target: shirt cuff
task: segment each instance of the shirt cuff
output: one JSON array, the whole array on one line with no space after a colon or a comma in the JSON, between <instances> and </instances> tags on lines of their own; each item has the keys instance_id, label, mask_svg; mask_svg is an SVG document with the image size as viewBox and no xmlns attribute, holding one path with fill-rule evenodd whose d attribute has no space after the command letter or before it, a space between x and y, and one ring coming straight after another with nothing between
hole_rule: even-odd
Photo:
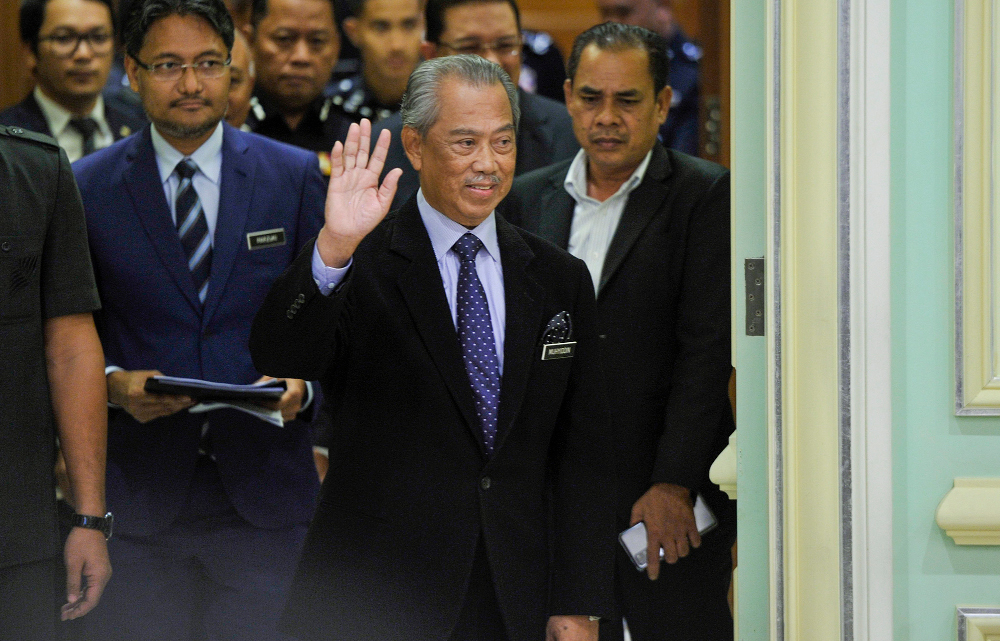
<instances>
[{"instance_id":1,"label":"shirt cuff","mask_svg":"<svg viewBox=\"0 0 1000 641\"><path fill-rule=\"evenodd\" d=\"M345 266L341 268L330 267L325 264L320 256L318 246L314 246L312 261L312 272L314 280L321 294L325 296L330 296L344 278L353 261L352 257Z\"/></svg>"},{"instance_id":2,"label":"shirt cuff","mask_svg":"<svg viewBox=\"0 0 1000 641\"><path fill-rule=\"evenodd\" d=\"M312 381L304 381L306 386L306 395L304 401L300 407L299 414L305 411L311 404L314 398L313 385Z\"/></svg>"},{"instance_id":3,"label":"shirt cuff","mask_svg":"<svg viewBox=\"0 0 1000 641\"><path fill-rule=\"evenodd\" d=\"M118 371L124 371L123 368L114 365L110 365L105 367L105 375L106 377L111 373ZM111 408L120 409L121 406L118 405L109 401L108 401L107 405Z\"/></svg>"}]
</instances>

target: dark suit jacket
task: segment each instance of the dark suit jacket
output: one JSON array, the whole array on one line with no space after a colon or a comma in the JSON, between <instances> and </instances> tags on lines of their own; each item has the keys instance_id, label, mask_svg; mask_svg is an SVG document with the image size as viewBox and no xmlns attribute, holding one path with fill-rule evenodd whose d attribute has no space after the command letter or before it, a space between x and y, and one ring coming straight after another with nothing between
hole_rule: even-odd
<instances>
[{"instance_id":1,"label":"dark suit jacket","mask_svg":"<svg viewBox=\"0 0 1000 641\"><path fill-rule=\"evenodd\" d=\"M147 122L140 108L115 97L113 92L104 92L105 114L109 127L116 141L141 129ZM33 93L29 93L22 101L0 112L0 124L11 126L17 126L40 133L51 136L51 131L43 113Z\"/></svg>"},{"instance_id":2,"label":"dark suit jacket","mask_svg":"<svg viewBox=\"0 0 1000 641\"><path fill-rule=\"evenodd\" d=\"M521 117L516 139L517 151L515 175L519 175L574 156L580 148L572 129L572 122L564 105L547 98L518 89ZM419 176L410 163L403 149L400 136L402 129L401 115L397 112L373 126L372 141L376 140L383 129L388 129L391 134L391 140L382 177L392 169L398 167L403 169L392 208L398 208L417 192L419 185Z\"/></svg>"},{"instance_id":3,"label":"dark suit jacket","mask_svg":"<svg viewBox=\"0 0 1000 641\"><path fill-rule=\"evenodd\" d=\"M728 170L719 165L655 145L645 177L629 198L604 263L598 295L598 322L609 403L615 427L619 466L618 525L626 526L633 503L654 483L669 482L702 492L725 527L706 538L728 546L734 533L735 505L707 478L710 465L725 446L734 426L726 388L731 369L730 334L730 198ZM562 185L571 163L567 161L518 178L504 206L510 220L562 247L567 247L575 202Z\"/></svg>"},{"instance_id":4,"label":"dark suit jacket","mask_svg":"<svg viewBox=\"0 0 1000 641\"><path fill-rule=\"evenodd\" d=\"M362 241L344 287L328 298L320 294L312 278L309 246L273 288L255 322L250 345L256 364L267 373L321 378L333 411L330 468L283 619L290 631L306 639L445 640L456 623L480 537L485 547L511 641L541 640L550 614L608 614L611 610L614 545L610 437L598 378L592 285L583 262L497 218L506 303L506 331L497 441L492 457L485 456L470 385L431 244L413 198ZM570 312L577 348L575 358L540 360L545 326L560 311Z\"/></svg>"},{"instance_id":5,"label":"dark suit jacket","mask_svg":"<svg viewBox=\"0 0 1000 641\"><path fill-rule=\"evenodd\" d=\"M314 154L224 126L221 190L208 294L202 311L162 186L148 126L138 134L82 159L73 165L86 210L91 251L103 309L95 316L108 363L128 370L158 369L166 374L234 383L251 383L260 377L246 349L252 318L270 286L309 238L315 236L321 223L324 185ZM234 410L219 410L208 413L209 431L221 478L231 501L241 516L257 527L274 528L309 521L318 489L307 425L295 420L279 429ZM170 525L183 505L194 473L204 415L182 412L141 425L121 409L109 412L107 500L120 532L143 537ZM284 228L286 244L249 251L247 233Z\"/></svg>"}]
</instances>

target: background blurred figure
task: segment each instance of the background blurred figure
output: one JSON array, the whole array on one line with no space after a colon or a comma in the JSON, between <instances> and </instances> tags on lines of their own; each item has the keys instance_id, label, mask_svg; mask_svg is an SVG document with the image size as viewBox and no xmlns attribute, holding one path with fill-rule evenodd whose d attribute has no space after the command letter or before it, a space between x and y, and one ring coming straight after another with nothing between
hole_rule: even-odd
<instances>
[{"instance_id":1,"label":"background blurred figure","mask_svg":"<svg viewBox=\"0 0 1000 641\"><path fill-rule=\"evenodd\" d=\"M374 123L397 111L410 74L420 61L420 46L424 29L423 5L421 0L351 0L346 4L351 14L342 23L344 32L360 53L362 73L334 82L331 93L333 104L351 120L359 122L361 118L368 118Z\"/></svg>"},{"instance_id":2,"label":"background blurred figure","mask_svg":"<svg viewBox=\"0 0 1000 641\"><path fill-rule=\"evenodd\" d=\"M104 358L91 312L100 308L87 245L83 210L66 155L46 137L18 128L0 127L0 243L0 274L4 275L4 291L0 309L0 346L5 364L0 370L0 638L22 641L46 641L62 638L57 625L59 603L65 620L81 616L95 607L111 574L106 543L111 524L105 506L106 396L103 379ZM53 473L57 429L77 510L73 528L62 546L58 535Z\"/></svg>"},{"instance_id":3,"label":"background blurred figure","mask_svg":"<svg viewBox=\"0 0 1000 641\"><path fill-rule=\"evenodd\" d=\"M135 106L119 98L116 88L103 93L111 70L114 48L115 20L111 0L24 0L20 12L20 35L37 87L22 101L0 113L0 124L16 126L55 137L72 162L97 149L106 147L146 124L143 115Z\"/></svg>"},{"instance_id":4,"label":"background blurred figure","mask_svg":"<svg viewBox=\"0 0 1000 641\"><path fill-rule=\"evenodd\" d=\"M641 26L663 36L667 41L670 64L668 83L673 93L667 122L660 128L659 139L666 146L694 156L699 155L699 131L698 127L700 102L698 63L702 56L701 48L689 40L675 20L671 0L597 0L598 9L603 20Z\"/></svg>"},{"instance_id":5,"label":"background blurred figure","mask_svg":"<svg viewBox=\"0 0 1000 641\"><path fill-rule=\"evenodd\" d=\"M334 0L254 0L252 47L256 64L257 84L247 123L254 132L316 152L320 155L322 166L334 143L345 138L351 121L333 107L331 98L324 97L323 92L337 60L339 49L339 35L334 19Z\"/></svg>"},{"instance_id":6,"label":"background blurred figure","mask_svg":"<svg viewBox=\"0 0 1000 641\"><path fill-rule=\"evenodd\" d=\"M251 22L252 24L253 0L224 0L227 8L233 20L235 31L249 35L252 29Z\"/></svg>"},{"instance_id":7,"label":"background blurred figure","mask_svg":"<svg viewBox=\"0 0 1000 641\"><path fill-rule=\"evenodd\" d=\"M561 103L564 102L563 84L566 78L564 58L552 36L546 32L522 30L522 67L518 85L527 92L541 95Z\"/></svg>"},{"instance_id":8,"label":"background blurred figure","mask_svg":"<svg viewBox=\"0 0 1000 641\"><path fill-rule=\"evenodd\" d=\"M458 54L476 54L500 65L517 86L520 77L522 44L519 11L514 0L428 0L425 11L426 31L422 52L425 59ZM573 134L571 121L564 105L538 95L518 90L522 118L516 139L517 153L515 176L573 156L580 147ZM393 206L398 209L419 188L419 178L405 154L401 142L402 121L398 112L373 127L373 140L385 128L393 134L383 174L396 167L403 168Z\"/></svg>"},{"instance_id":9,"label":"background blurred figure","mask_svg":"<svg viewBox=\"0 0 1000 641\"><path fill-rule=\"evenodd\" d=\"M252 58L248 41L241 31L237 29L234 33L234 41L230 71L231 76L228 107L225 120L231 125L238 128L243 128L249 113L256 75L255 64ZM249 126L244 129L249 130Z\"/></svg>"}]
</instances>

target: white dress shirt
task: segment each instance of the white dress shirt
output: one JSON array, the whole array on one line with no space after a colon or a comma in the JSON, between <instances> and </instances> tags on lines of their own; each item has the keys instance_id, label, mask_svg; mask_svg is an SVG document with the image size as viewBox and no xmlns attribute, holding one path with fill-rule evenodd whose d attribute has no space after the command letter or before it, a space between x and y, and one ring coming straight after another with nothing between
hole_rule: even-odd
<instances>
[{"instance_id":1,"label":"white dress shirt","mask_svg":"<svg viewBox=\"0 0 1000 641\"><path fill-rule=\"evenodd\" d=\"M68 123L77 116L67 110L44 94L38 86L34 90L34 96L45 118L53 137L64 150L72 163L83 156L83 135ZM114 137L106 120L103 97L98 95L95 106L87 116L93 119L97 123L98 128L94 135L94 149L101 149L110 146L114 141Z\"/></svg>"},{"instance_id":2,"label":"white dress shirt","mask_svg":"<svg viewBox=\"0 0 1000 641\"><path fill-rule=\"evenodd\" d=\"M651 158L652 149L632 174L611 197L601 202L587 195L587 163L585 151L581 149L571 164L564 182L564 188L576 203L570 230L568 251L585 262L592 276L595 292L599 291L601 275L606 256L631 192L641 183Z\"/></svg>"},{"instance_id":3,"label":"white dress shirt","mask_svg":"<svg viewBox=\"0 0 1000 641\"><path fill-rule=\"evenodd\" d=\"M155 125L151 125L151 137L161 179L173 222L176 227L176 195L180 180L175 170L178 164L185 158L189 158L197 164L198 170L192 178L192 183L200 201L206 220L211 241L214 248L214 234L218 215L220 194L222 159L223 128L221 122L209 138L194 152L187 157L167 142L158 132Z\"/></svg>"}]
</instances>

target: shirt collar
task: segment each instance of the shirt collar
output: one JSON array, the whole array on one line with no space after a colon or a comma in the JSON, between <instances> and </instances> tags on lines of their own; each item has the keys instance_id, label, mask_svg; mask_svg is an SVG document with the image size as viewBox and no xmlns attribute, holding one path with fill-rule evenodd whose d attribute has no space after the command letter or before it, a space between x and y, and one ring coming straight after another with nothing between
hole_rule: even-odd
<instances>
[{"instance_id":1,"label":"shirt collar","mask_svg":"<svg viewBox=\"0 0 1000 641\"><path fill-rule=\"evenodd\" d=\"M151 125L151 137L162 182L166 182L174 172L178 163L185 158L189 157L196 163L200 172L213 183L217 185L220 183L222 159L223 127L221 121L209 138L194 152L189 156L184 156L158 133L155 124Z\"/></svg>"},{"instance_id":2,"label":"shirt collar","mask_svg":"<svg viewBox=\"0 0 1000 641\"><path fill-rule=\"evenodd\" d=\"M43 113L53 136L61 135L75 115L44 94L40 87L36 86L33 92L34 97ZM86 116L94 119L98 124L102 132L109 130L106 122L103 96L98 94L94 107Z\"/></svg>"},{"instance_id":3,"label":"shirt collar","mask_svg":"<svg viewBox=\"0 0 1000 641\"><path fill-rule=\"evenodd\" d=\"M436 260L439 264L445 255L465 233L472 233L482 242L486 250L494 261L499 261L500 255L496 227L495 211L490 213L488 217L474 229L469 229L446 216L431 206L426 200L421 190L417 191L417 204L420 215L431 241Z\"/></svg>"},{"instance_id":4,"label":"shirt collar","mask_svg":"<svg viewBox=\"0 0 1000 641\"><path fill-rule=\"evenodd\" d=\"M587 178L586 174L587 166L586 152L580 149L571 164L564 182L564 189L579 203L584 200L599 202L587 195ZM611 198L621 195L628 195L641 183L650 162L653 150L651 148L640 164L623 184L619 188Z\"/></svg>"}]
</instances>

